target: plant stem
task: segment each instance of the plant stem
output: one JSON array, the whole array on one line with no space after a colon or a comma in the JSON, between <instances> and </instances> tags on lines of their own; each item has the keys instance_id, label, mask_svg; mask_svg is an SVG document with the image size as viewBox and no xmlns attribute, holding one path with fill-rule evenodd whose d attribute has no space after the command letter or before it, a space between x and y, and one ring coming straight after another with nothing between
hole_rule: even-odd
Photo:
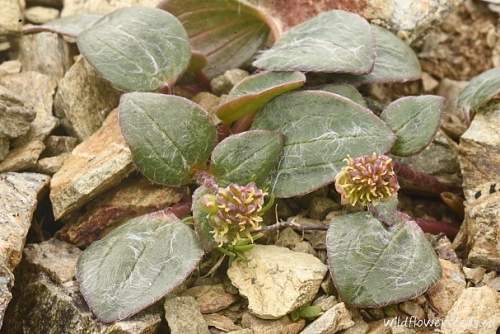
<instances>
[{"instance_id":1,"label":"plant stem","mask_svg":"<svg viewBox=\"0 0 500 334\"><path fill-rule=\"evenodd\" d=\"M232 133L235 134L241 133L248 130L250 127L255 117L255 114L249 114L236 121L232 127L231 130Z\"/></svg>"},{"instance_id":2,"label":"plant stem","mask_svg":"<svg viewBox=\"0 0 500 334\"><path fill-rule=\"evenodd\" d=\"M414 221L424 232L432 234L438 234L442 233L451 239L452 239L458 234L459 228L452 224L430 218L414 218L403 212L399 212L400 216L406 221Z\"/></svg>"}]
</instances>

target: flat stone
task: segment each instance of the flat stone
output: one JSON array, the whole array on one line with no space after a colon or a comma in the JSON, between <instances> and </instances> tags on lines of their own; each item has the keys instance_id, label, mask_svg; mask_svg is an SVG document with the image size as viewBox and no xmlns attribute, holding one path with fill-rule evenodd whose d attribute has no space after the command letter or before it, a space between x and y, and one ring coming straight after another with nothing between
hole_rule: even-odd
<instances>
[{"instance_id":1,"label":"flat stone","mask_svg":"<svg viewBox=\"0 0 500 334\"><path fill-rule=\"evenodd\" d=\"M305 325L305 320L301 319L295 322L294 322L287 316L281 318L276 320L266 320L258 318L247 312L243 314L241 322L243 326L251 329L254 334L284 334L282 333L291 334L297 334L301 332Z\"/></svg>"},{"instance_id":2,"label":"flat stone","mask_svg":"<svg viewBox=\"0 0 500 334\"><path fill-rule=\"evenodd\" d=\"M38 201L49 182L49 177L43 175L31 173L5 173L0 175L0 221L0 264L0 327L1 327L6 308L11 298L10 290L14 283L14 277L12 273L14 269L20 262L25 241Z\"/></svg>"},{"instance_id":3,"label":"flat stone","mask_svg":"<svg viewBox=\"0 0 500 334\"><path fill-rule=\"evenodd\" d=\"M461 138L459 148L459 159L463 177L463 183L465 198L465 225L467 238L468 260L471 264L497 270L500 270L500 254L499 250L500 240L500 136L498 130L500 126L500 104L496 109L486 112L480 112L476 114L469 128Z\"/></svg>"},{"instance_id":4,"label":"flat stone","mask_svg":"<svg viewBox=\"0 0 500 334\"><path fill-rule=\"evenodd\" d=\"M209 334L208 325L204 319L199 309L199 306L194 297L186 296L178 297L167 298L164 303L165 315L171 334Z\"/></svg>"},{"instance_id":5,"label":"flat stone","mask_svg":"<svg viewBox=\"0 0 500 334\"><path fill-rule=\"evenodd\" d=\"M71 212L81 207L98 195L118 184L134 169L130 151L121 134L118 122L118 111L113 111L107 118L100 129L75 148L60 170L52 178L50 198L53 206L54 216L56 220L60 219Z\"/></svg>"},{"instance_id":6,"label":"flat stone","mask_svg":"<svg viewBox=\"0 0 500 334\"><path fill-rule=\"evenodd\" d=\"M468 288L464 290L449 312L444 321L441 329L444 334L467 334L471 333L478 334L495 334L500 324L500 293L487 286L477 288Z\"/></svg>"},{"instance_id":7,"label":"flat stone","mask_svg":"<svg viewBox=\"0 0 500 334\"><path fill-rule=\"evenodd\" d=\"M443 317L447 314L462 293L466 286L466 283L464 275L461 270L460 266L448 260L439 259L442 269L442 278L428 290L426 294L430 303L440 316Z\"/></svg>"},{"instance_id":8,"label":"flat stone","mask_svg":"<svg viewBox=\"0 0 500 334\"><path fill-rule=\"evenodd\" d=\"M154 7L158 4L159 0L116 0L112 1L92 0L64 0L64 5L63 10L61 14L62 17L74 15L87 13L94 14L107 14L119 8L134 6L139 6Z\"/></svg>"},{"instance_id":9,"label":"flat stone","mask_svg":"<svg viewBox=\"0 0 500 334\"><path fill-rule=\"evenodd\" d=\"M36 169L37 162L41 154L44 150L45 146L42 141L38 140L33 141L19 147L12 149L5 158L0 164L0 173L3 172L24 171Z\"/></svg>"},{"instance_id":10,"label":"flat stone","mask_svg":"<svg viewBox=\"0 0 500 334\"><path fill-rule=\"evenodd\" d=\"M27 21L36 24L43 24L48 22L54 20L59 17L59 10L52 8L39 6L35 6L27 9L24 14Z\"/></svg>"},{"instance_id":11,"label":"flat stone","mask_svg":"<svg viewBox=\"0 0 500 334\"><path fill-rule=\"evenodd\" d=\"M9 150L9 139L5 137L0 137L0 162L5 159L5 158L8 154Z\"/></svg>"},{"instance_id":12,"label":"flat stone","mask_svg":"<svg viewBox=\"0 0 500 334\"><path fill-rule=\"evenodd\" d=\"M82 140L87 138L99 129L107 115L118 105L120 93L112 88L111 84L100 77L95 70L83 57L79 57L60 82L55 99L55 114L64 119L63 125L69 133Z\"/></svg>"},{"instance_id":13,"label":"flat stone","mask_svg":"<svg viewBox=\"0 0 500 334\"><path fill-rule=\"evenodd\" d=\"M354 326L354 321L352 321L351 316L344 303L339 303L327 311L316 319L303 330L300 334L332 334L337 332L348 328Z\"/></svg>"},{"instance_id":14,"label":"flat stone","mask_svg":"<svg viewBox=\"0 0 500 334\"><path fill-rule=\"evenodd\" d=\"M483 280L483 278L486 272L486 269L482 267L478 267L474 268L463 267L464 275L465 273L465 278L470 281L474 284L476 285Z\"/></svg>"},{"instance_id":15,"label":"flat stone","mask_svg":"<svg viewBox=\"0 0 500 334\"><path fill-rule=\"evenodd\" d=\"M39 32L41 33L23 35L17 42L17 57L22 65L23 71L35 71L46 75L58 80L62 78L65 72L69 69L73 62L74 52L62 36L51 32Z\"/></svg>"},{"instance_id":16,"label":"flat stone","mask_svg":"<svg viewBox=\"0 0 500 334\"><path fill-rule=\"evenodd\" d=\"M0 77L3 76L11 74L15 74L21 72L22 64L17 60L8 60L10 61L5 61L1 63L0 64Z\"/></svg>"},{"instance_id":17,"label":"flat stone","mask_svg":"<svg viewBox=\"0 0 500 334\"><path fill-rule=\"evenodd\" d=\"M264 319L278 319L298 308L311 302L315 297L328 268L317 258L309 254L291 251L287 248L270 245L256 245L244 255L249 261L234 261L229 268L227 273L233 285L239 289L240 294L248 298L250 311L257 316Z\"/></svg>"},{"instance_id":18,"label":"flat stone","mask_svg":"<svg viewBox=\"0 0 500 334\"><path fill-rule=\"evenodd\" d=\"M206 314L204 315L203 316L209 327L212 327L225 332L240 330L243 329L239 326L235 325L233 321L230 318L218 313L214 313L210 314Z\"/></svg>"},{"instance_id":19,"label":"flat stone","mask_svg":"<svg viewBox=\"0 0 500 334\"><path fill-rule=\"evenodd\" d=\"M183 292L182 295L186 296L190 296L194 297L197 301L199 305L201 313L214 313L222 310L227 308L231 305L238 300L238 296L232 294L225 291L223 284L216 284L214 285L206 285L196 286L189 289Z\"/></svg>"},{"instance_id":20,"label":"flat stone","mask_svg":"<svg viewBox=\"0 0 500 334\"><path fill-rule=\"evenodd\" d=\"M421 320L425 319L427 315L426 314L424 310L420 305L413 301L407 301L400 304L399 305L399 309L408 315L409 315L416 318L416 319Z\"/></svg>"},{"instance_id":21,"label":"flat stone","mask_svg":"<svg viewBox=\"0 0 500 334\"><path fill-rule=\"evenodd\" d=\"M141 177L131 177L120 183L120 185L100 195L91 201L80 210L78 210L64 220L65 226L58 233L57 237L81 247L85 247L94 241L99 239L111 228L131 218L168 207L180 201L183 197L183 193L181 189L167 187L153 184Z\"/></svg>"},{"instance_id":22,"label":"flat stone","mask_svg":"<svg viewBox=\"0 0 500 334\"><path fill-rule=\"evenodd\" d=\"M61 168L64 163L70 155L70 153L63 153L61 154L56 156L39 159L34 169L38 172L43 174L52 175L58 172Z\"/></svg>"},{"instance_id":23,"label":"flat stone","mask_svg":"<svg viewBox=\"0 0 500 334\"><path fill-rule=\"evenodd\" d=\"M0 137L16 138L28 132L30 128L31 123L35 118L36 114L31 105L26 105L22 99L11 91L0 85Z\"/></svg>"},{"instance_id":24,"label":"flat stone","mask_svg":"<svg viewBox=\"0 0 500 334\"><path fill-rule=\"evenodd\" d=\"M0 8L2 8L2 15L0 15L0 36L20 33L22 29L23 18L21 6L20 2L17 0L0 0Z\"/></svg>"},{"instance_id":25,"label":"flat stone","mask_svg":"<svg viewBox=\"0 0 500 334\"><path fill-rule=\"evenodd\" d=\"M46 148L43 155L50 156L55 156L64 153L69 153L76 147L78 143L78 139L74 137L68 136L49 136L45 141Z\"/></svg>"}]
</instances>

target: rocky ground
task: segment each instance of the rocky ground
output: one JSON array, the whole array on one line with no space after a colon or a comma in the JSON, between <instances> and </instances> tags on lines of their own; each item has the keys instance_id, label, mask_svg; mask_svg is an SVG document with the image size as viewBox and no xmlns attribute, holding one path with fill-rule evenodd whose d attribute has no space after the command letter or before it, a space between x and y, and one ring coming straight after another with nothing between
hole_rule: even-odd
<instances>
[{"instance_id":1,"label":"rocky ground","mask_svg":"<svg viewBox=\"0 0 500 334\"><path fill-rule=\"evenodd\" d=\"M90 65L80 56L73 41L48 32L22 35L23 24L41 24L58 17L82 13L107 13L117 8L136 4L155 6L155 0L28 0L22 5L16 0L0 0L0 317L1 333L115 333L142 334L151 333L196 334L221 333L246 334L399 333L494 334L500 325L500 157L500 110L477 115L469 125L453 106L454 98L470 78L492 67L500 67L500 1L429 0L409 8L406 1L345 0L341 1L280 0L251 0L267 8L280 18L284 29L326 9L337 7L356 11L372 21L390 28L410 43L418 53L424 72L423 80L403 85L375 85L364 88L376 106L404 95L430 93L446 96L448 102L441 130L428 148L416 156L403 160L412 167L463 189L464 198L417 196L412 192L412 185L403 185L402 208L415 216L462 224L458 234L453 240L444 235L429 235L440 258L444 276L430 290L410 301L377 309L352 309L337 298L334 286L327 273L324 231L310 231L300 234L289 228L277 233L247 253L248 263L233 262L226 271L212 271L218 258L207 258L194 275L172 296L129 319L106 325L98 322L89 310L79 292L75 277L75 266L81 250L126 219L180 203L187 190L152 185L135 171L130 152L120 132L116 109L120 93L99 77ZM325 188L303 198L280 203L279 217L307 224L326 224L341 209L331 191ZM212 93L201 93L193 99L210 110L220 96L249 73L242 70L232 70L212 81ZM324 312L313 321L293 316L297 307L311 302ZM435 320L434 326L414 325L425 319ZM478 330L470 319L488 323Z\"/></svg>"}]
</instances>

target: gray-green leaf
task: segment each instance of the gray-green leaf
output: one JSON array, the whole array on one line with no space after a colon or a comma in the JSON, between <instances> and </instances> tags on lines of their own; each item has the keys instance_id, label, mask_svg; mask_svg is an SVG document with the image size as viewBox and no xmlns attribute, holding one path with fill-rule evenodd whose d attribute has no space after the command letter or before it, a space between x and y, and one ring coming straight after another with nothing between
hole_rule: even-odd
<instances>
[{"instance_id":1,"label":"gray-green leaf","mask_svg":"<svg viewBox=\"0 0 500 334\"><path fill-rule=\"evenodd\" d=\"M457 101L458 107L467 113L474 112L494 97L500 93L500 68L493 68L473 78L460 94Z\"/></svg>"},{"instance_id":2,"label":"gray-green leaf","mask_svg":"<svg viewBox=\"0 0 500 334\"><path fill-rule=\"evenodd\" d=\"M83 14L79 15L76 15L64 17L51 21L42 25L30 26L25 27L23 30L24 33L35 33L43 31L47 31L56 33L75 38L82 32L91 27L100 19L104 16L101 15L89 14Z\"/></svg>"},{"instance_id":3,"label":"gray-green leaf","mask_svg":"<svg viewBox=\"0 0 500 334\"><path fill-rule=\"evenodd\" d=\"M223 121L227 123L231 123L241 118L246 115L254 113L264 106L268 102L275 97L289 91L294 90L303 86L306 80L305 75L300 72L263 72L247 77L235 86L233 88L218 107L217 112L217 116Z\"/></svg>"},{"instance_id":4,"label":"gray-green leaf","mask_svg":"<svg viewBox=\"0 0 500 334\"><path fill-rule=\"evenodd\" d=\"M403 221L390 227L385 226L368 212L360 212L334 218L331 222L327 235L327 249L329 269L340 296L345 303L358 307L378 307L399 302L413 298L423 293L441 277L441 268L436 255L421 229L412 221Z\"/></svg>"},{"instance_id":5,"label":"gray-green leaf","mask_svg":"<svg viewBox=\"0 0 500 334\"><path fill-rule=\"evenodd\" d=\"M349 84L326 84L320 86L315 89L317 90L321 90L329 92L343 96L365 107L368 105L365 100L359 91L353 86Z\"/></svg>"},{"instance_id":6,"label":"gray-green leaf","mask_svg":"<svg viewBox=\"0 0 500 334\"><path fill-rule=\"evenodd\" d=\"M183 282L196 267L203 254L193 231L186 225L182 223L172 214L162 214L156 213L135 218L114 230L102 239L95 242L85 250L78 261L77 270L77 277L82 294L93 313L102 321L108 323L127 318L159 300Z\"/></svg>"},{"instance_id":7,"label":"gray-green leaf","mask_svg":"<svg viewBox=\"0 0 500 334\"><path fill-rule=\"evenodd\" d=\"M415 96L403 97L393 102L386 107L380 117L385 121L398 137L391 151L394 155L407 156L415 154L421 151L431 142L439 128L442 108L444 103L444 98L439 96L426 95L422 96Z\"/></svg>"},{"instance_id":8,"label":"gray-green leaf","mask_svg":"<svg viewBox=\"0 0 500 334\"><path fill-rule=\"evenodd\" d=\"M191 53L187 34L180 22L172 15L159 9L142 7L132 7L119 9L101 19L89 29L80 34L77 41L80 51L105 79L109 80L116 88L127 91L155 91L164 85L172 85L189 65Z\"/></svg>"},{"instance_id":9,"label":"gray-green leaf","mask_svg":"<svg viewBox=\"0 0 500 334\"><path fill-rule=\"evenodd\" d=\"M217 180L220 185L225 186L231 183L235 183L243 185L254 182L261 187L265 186L265 182L269 180L270 173L277 167L283 147L284 137L278 132L263 130L254 130L228 137L217 145L212 154L212 171Z\"/></svg>"},{"instance_id":10,"label":"gray-green leaf","mask_svg":"<svg viewBox=\"0 0 500 334\"><path fill-rule=\"evenodd\" d=\"M194 169L205 166L216 141L216 129L209 121L207 113L198 105L184 98L176 96L151 93L128 93L122 96L119 107L120 125L123 134L132 152L134 162L142 173L153 182L173 186L180 186L191 183Z\"/></svg>"},{"instance_id":11,"label":"gray-green leaf","mask_svg":"<svg viewBox=\"0 0 500 334\"><path fill-rule=\"evenodd\" d=\"M369 23L359 15L341 10L333 10L321 14L301 24L290 29L272 48L261 53L253 65L259 68L275 71L291 71L349 73L362 74L370 72L374 64L375 56L375 45Z\"/></svg>"},{"instance_id":12,"label":"gray-green leaf","mask_svg":"<svg viewBox=\"0 0 500 334\"><path fill-rule=\"evenodd\" d=\"M215 242L211 233L212 229L209 223L208 219L208 215L202 201L204 195L210 194L210 190L204 186L199 186L194 192L192 198L192 208L194 224L194 228L198 237L203 248L207 253L211 251L217 247L217 243Z\"/></svg>"},{"instance_id":13,"label":"gray-green leaf","mask_svg":"<svg viewBox=\"0 0 500 334\"><path fill-rule=\"evenodd\" d=\"M321 91L301 91L282 95L269 102L257 116L253 124L253 129L265 129L279 131L284 134L286 139L282 156L272 184L272 189L277 197L286 198L306 194L334 181L337 174L344 164L343 160L348 156L355 157L375 153L384 153L389 151L395 139L394 135L387 125L378 118L369 110L339 95Z\"/></svg>"}]
</instances>

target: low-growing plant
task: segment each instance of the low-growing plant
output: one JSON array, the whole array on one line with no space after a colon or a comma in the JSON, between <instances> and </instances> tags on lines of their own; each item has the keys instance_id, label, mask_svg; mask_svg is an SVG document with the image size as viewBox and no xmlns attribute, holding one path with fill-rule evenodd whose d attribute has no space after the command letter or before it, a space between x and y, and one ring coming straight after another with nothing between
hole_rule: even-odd
<instances>
[{"instance_id":1,"label":"low-growing plant","mask_svg":"<svg viewBox=\"0 0 500 334\"><path fill-rule=\"evenodd\" d=\"M95 315L106 323L129 317L165 296L185 280L205 254L216 250L235 259L242 259L258 237L287 224L265 220L265 212L276 205L274 198L290 198L305 195L334 183L344 205L351 207L350 212L330 221L326 242L330 272L341 299L348 304L360 307L378 307L409 299L422 293L440 278L441 270L436 255L419 226L409 216L397 212L397 194L399 187L393 160L389 155L406 156L418 153L431 142L439 126L443 98L436 96L412 96L399 99L388 105L379 116L372 112L355 86L367 83L403 82L418 79L421 74L419 62L411 48L389 31L370 24L362 16L339 10L326 12L291 29L281 36L272 19L261 9L238 0L166 0L157 9L137 7L121 9L103 17L83 16L58 20L40 28L67 34L77 38L79 50L104 78L123 91L119 107L120 126L138 170L153 183L177 187L199 185L193 193L192 218L181 220L167 210L132 219L86 249L78 262L77 275L82 294ZM249 62L256 54L253 65L259 70L234 87L212 115L187 98L163 93L189 74L208 79ZM492 96L494 89L480 95L475 88L467 88L460 102L468 112ZM217 127L229 127L244 120L248 129L217 142ZM311 73L323 74L332 84L308 87L306 76ZM308 317L303 308L297 317ZM222 121L214 124L215 115Z\"/></svg>"}]
</instances>

